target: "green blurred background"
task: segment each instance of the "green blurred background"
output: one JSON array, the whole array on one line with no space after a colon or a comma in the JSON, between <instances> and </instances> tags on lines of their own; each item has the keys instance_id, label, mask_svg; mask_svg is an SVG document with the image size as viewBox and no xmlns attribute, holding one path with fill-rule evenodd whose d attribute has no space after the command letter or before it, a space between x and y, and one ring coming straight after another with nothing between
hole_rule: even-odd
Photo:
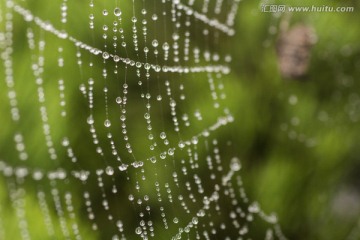
<instances>
[{"instance_id":1,"label":"green blurred background","mask_svg":"<svg viewBox=\"0 0 360 240\"><path fill-rule=\"evenodd\" d=\"M276 212L283 232L288 239L360 239L360 152L359 143L360 97L359 93L360 61L360 4L355 1L285 1L262 2L245 0L240 2L235 24L236 34L233 38L220 34L218 39L208 39L204 45L203 38L196 35L203 26L200 22L190 26L191 42L200 48L214 50L222 56L232 53L231 72L221 77L227 97L220 103L228 108L235 118L234 122L216 131L215 136L222 151L223 166L228 166L228 160L235 155L241 159L242 167L241 174L249 199L257 201L265 212ZM16 89L20 109L25 117L18 126L11 121L5 81L0 82L0 160L12 166L23 166L47 170L61 167L66 170L93 169L105 166L96 154L85 122L89 114L87 102L79 92L79 85L87 81L89 75L99 80L104 66L102 59L82 51L83 73L81 78L76 61L76 48L71 43L43 33L32 23L25 23L19 15L14 14L14 58ZM261 4L283 4L303 6L319 5L344 6L354 6L354 12L348 13L293 13L290 18L290 27L298 23L303 23L313 28L318 40L312 49L307 76L302 80L284 79L280 74L276 49L280 22L285 18L281 15L261 12ZM44 34L46 42L46 66L44 86L51 129L54 141L58 146L64 134L70 139L78 157L78 163L74 164L67 160L49 161L39 118L36 88L31 70L31 53L27 45L26 30L30 25L37 37ZM40 190L47 192L53 187L51 182L29 180L21 183L14 177L3 177L0 182L1 220L5 239L20 239L17 216L11 207L11 183L16 182L26 189L26 215L30 221L29 227L33 239L52 239L45 236L42 216L39 209L30 207L37 204L36 193ZM160 75L148 89L154 96L160 91L165 97L166 87L153 87L156 81L161 82L169 78L177 90L180 84L184 84L187 101L180 104L179 111L192 113L197 109L201 109L204 121L183 130L182 138L187 139L213 123L223 112L212 107L206 74L175 74L168 76ZM128 124L130 139L134 139L134 151L140 160L149 155L146 127L143 117L145 108L139 97L143 90L138 87L135 71L129 70L128 77L129 88L134 90L129 93ZM78 207L76 219L84 239L109 239L114 231L114 226L105 226L94 234L85 216L86 212L82 196L76 193L85 189L92 194L93 202L101 201L101 193L94 178L85 184L79 182L57 183L57 189L72 192L73 200ZM89 34L88 22L89 7L86 1L69 1L67 32L78 39L102 50L104 44L101 27ZM154 135L159 135L162 130L169 133L169 141L178 141L178 136L174 133L168 104L161 110L162 105L152 100ZM43 19L48 19L60 30L58 3L33 0L20 3ZM136 223L136 216L130 215L138 209L127 209L127 202L111 195L112 179L104 179L109 201L120 216L126 219L129 226ZM104 121L103 82L95 82L95 102L94 115L97 123L99 139L106 139L107 130L102 127ZM139 172L135 171L114 177L119 191L125 196L132 192L136 181L125 178L137 179ZM26 145L30 158L25 164L18 159L13 140L14 133L19 131L26 135ZM59 95L57 78L65 79L68 117L59 118ZM147 178L154 181L152 172L156 172L158 182L167 182L171 173L159 163L146 167ZM101 14L103 8L112 9L114 2L95 2L95 25L106 23ZM266 226L261 220L255 220L248 236L254 239L263 239ZM108 82L109 99L114 99L122 90L123 79ZM149 39L155 36L160 42L169 39L173 28L169 27L167 34L149 25ZM59 45L64 48L65 71L59 71L57 63ZM109 105L110 118L114 123L120 116L113 100ZM130 19L132 4L120 2L124 19ZM0 1L1 33L5 33L5 2ZM170 239L177 227L158 233L154 239ZM124 20L122 26L128 34L127 41L131 47L131 22ZM106 219L107 215L99 204L93 207L99 219ZM152 2L145 2L146 10L161 12L161 8ZM208 150L203 146L198 149L200 160L204 161ZM204 164L197 174L205 177L209 173ZM66 159L66 150L58 150L59 159ZM52 208L49 212L55 223L58 217ZM117 165L108 157L105 165ZM190 217L181 213L177 218L186 220ZM90 61L94 61L93 71L87 66ZM0 73L3 79L5 69L2 63ZM121 129L120 124L111 129L115 132ZM129 56L136 58L136 52L129 51ZM122 72L126 69L120 63L118 70ZM174 96L180 95L182 91L175 90ZM129 239L135 239L135 232L131 233ZM156 60L149 54L149 63ZM114 67L113 63L107 63L107 68ZM110 72L108 79L117 77ZM223 239L221 234L213 239ZM109 53L113 50L109 41ZM230 224L232 219L222 220ZM121 134L114 139L120 141ZM187 65L196 65L190 61ZM154 224L162 223L160 219Z\"/></svg>"}]
</instances>

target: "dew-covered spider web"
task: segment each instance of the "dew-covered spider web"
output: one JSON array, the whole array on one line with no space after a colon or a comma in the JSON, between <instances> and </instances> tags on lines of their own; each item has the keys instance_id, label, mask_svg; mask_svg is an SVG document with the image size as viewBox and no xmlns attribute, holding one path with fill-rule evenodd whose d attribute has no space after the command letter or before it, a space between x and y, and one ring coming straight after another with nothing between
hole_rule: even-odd
<instances>
[{"instance_id":1,"label":"dew-covered spider web","mask_svg":"<svg viewBox=\"0 0 360 240\"><path fill-rule=\"evenodd\" d=\"M236 122L226 105L226 81L230 72L232 41L237 11L241 5L239 0L211 0L111 1L89 0L82 1L64 0L7 0L0 3L0 50L1 54L0 109L1 136L0 140L1 200L5 204L0 207L0 239L260 239L285 239L277 222L276 214L266 214L257 202L247 197L241 176L241 163L230 140L221 138L219 133Z\"/></svg>"}]
</instances>

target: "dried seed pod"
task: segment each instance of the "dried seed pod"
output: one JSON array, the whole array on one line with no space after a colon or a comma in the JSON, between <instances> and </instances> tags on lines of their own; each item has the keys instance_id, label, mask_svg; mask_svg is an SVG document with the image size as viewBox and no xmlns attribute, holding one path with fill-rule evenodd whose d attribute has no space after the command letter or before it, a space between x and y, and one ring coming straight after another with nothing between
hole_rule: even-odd
<instances>
[{"instance_id":1,"label":"dried seed pod","mask_svg":"<svg viewBox=\"0 0 360 240\"><path fill-rule=\"evenodd\" d=\"M306 76L308 72L309 65L311 54L311 47L315 44L316 40L316 36L314 30L310 27L303 24L299 24L294 26L288 30L281 29L280 35L276 45L277 49L278 62L281 74L285 78L300 79Z\"/></svg>"}]
</instances>

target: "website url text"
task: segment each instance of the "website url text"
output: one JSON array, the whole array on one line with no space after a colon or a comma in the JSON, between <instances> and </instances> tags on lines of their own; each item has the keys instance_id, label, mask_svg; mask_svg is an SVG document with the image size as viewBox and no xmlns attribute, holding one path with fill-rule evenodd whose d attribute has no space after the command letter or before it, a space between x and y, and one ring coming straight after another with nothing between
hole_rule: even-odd
<instances>
[{"instance_id":1,"label":"website url text","mask_svg":"<svg viewBox=\"0 0 360 240\"><path fill-rule=\"evenodd\" d=\"M347 12L354 12L354 7L348 6L336 7L323 5L321 6L314 6L316 5L308 6L295 6L297 7L292 6L280 5L270 4L268 5L261 5L261 12L275 13L286 12L342 12L340 13Z\"/></svg>"}]
</instances>

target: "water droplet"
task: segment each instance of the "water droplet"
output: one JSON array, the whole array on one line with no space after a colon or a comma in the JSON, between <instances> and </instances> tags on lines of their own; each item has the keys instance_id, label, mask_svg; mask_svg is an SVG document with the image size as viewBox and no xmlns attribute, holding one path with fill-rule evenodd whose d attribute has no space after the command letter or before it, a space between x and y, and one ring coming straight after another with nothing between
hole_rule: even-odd
<instances>
[{"instance_id":1,"label":"water droplet","mask_svg":"<svg viewBox=\"0 0 360 240\"><path fill-rule=\"evenodd\" d=\"M168 43L166 41L162 46L163 50L168 51L170 47Z\"/></svg>"},{"instance_id":2,"label":"water droplet","mask_svg":"<svg viewBox=\"0 0 360 240\"><path fill-rule=\"evenodd\" d=\"M173 107L177 106L176 105L176 101L172 99L170 102L170 106Z\"/></svg>"},{"instance_id":3,"label":"water droplet","mask_svg":"<svg viewBox=\"0 0 360 240\"><path fill-rule=\"evenodd\" d=\"M197 216L202 217L206 216L205 215L205 211L204 210L200 210L197 214Z\"/></svg>"},{"instance_id":4,"label":"water droplet","mask_svg":"<svg viewBox=\"0 0 360 240\"><path fill-rule=\"evenodd\" d=\"M108 52L104 52L103 51L102 56L104 59L108 59L110 56Z\"/></svg>"},{"instance_id":5,"label":"water droplet","mask_svg":"<svg viewBox=\"0 0 360 240\"><path fill-rule=\"evenodd\" d=\"M119 166L119 170L122 171L126 171L128 167L128 165L124 164L123 164Z\"/></svg>"},{"instance_id":6,"label":"water droplet","mask_svg":"<svg viewBox=\"0 0 360 240\"><path fill-rule=\"evenodd\" d=\"M116 99L116 103L119 104L123 103L122 102L122 98L121 97L117 97Z\"/></svg>"},{"instance_id":7,"label":"water droplet","mask_svg":"<svg viewBox=\"0 0 360 240\"><path fill-rule=\"evenodd\" d=\"M106 16L108 15L108 11L107 10L103 10L103 15Z\"/></svg>"},{"instance_id":8,"label":"water droplet","mask_svg":"<svg viewBox=\"0 0 360 240\"><path fill-rule=\"evenodd\" d=\"M115 8L114 11L114 15L117 16L121 16L122 13L120 9L119 8Z\"/></svg>"},{"instance_id":9,"label":"water droplet","mask_svg":"<svg viewBox=\"0 0 360 240\"><path fill-rule=\"evenodd\" d=\"M109 126L110 128L111 124L110 120L106 119L104 122L104 126L108 128Z\"/></svg>"},{"instance_id":10,"label":"water droplet","mask_svg":"<svg viewBox=\"0 0 360 240\"><path fill-rule=\"evenodd\" d=\"M43 173L39 171L35 171L33 174L33 179L36 180L41 180L43 176Z\"/></svg>"},{"instance_id":11,"label":"water droplet","mask_svg":"<svg viewBox=\"0 0 360 240\"><path fill-rule=\"evenodd\" d=\"M152 157L149 159L152 163L156 163L156 157Z\"/></svg>"},{"instance_id":12,"label":"water droplet","mask_svg":"<svg viewBox=\"0 0 360 240\"><path fill-rule=\"evenodd\" d=\"M248 208L249 212L254 213L256 213L260 211L260 208L257 202L255 202L251 204Z\"/></svg>"},{"instance_id":13,"label":"water droplet","mask_svg":"<svg viewBox=\"0 0 360 240\"><path fill-rule=\"evenodd\" d=\"M85 171L81 171L80 174L80 180L82 181L86 181L88 176L88 175Z\"/></svg>"},{"instance_id":14,"label":"water droplet","mask_svg":"<svg viewBox=\"0 0 360 240\"><path fill-rule=\"evenodd\" d=\"M157 40L155 38L152 42L152 46L155 47L157 47L159 44Z\"/></svg>"},{"instance_id":15,"label":"water droplet","mask_svg":"<svg viewBox=\"0 0 360 240\"><path fill-rule=\"evenodd\" d=\"M231 169L231 170L235 171L239 171L241 168L241 164L239 159L235 157L233 158L232 158L230 167Z\"/></svg>"},{"instance_id":16,"label":"water droplet","mask_svg":"<svg viewBox=\"0 0 360 240\"><path fill-rule=\"evenodd\" d=\"M114 169L110 166L108 166L105 171L106 171L106 174L110 176L114 174Z\"/></svg>"},{"instance_id":17,"label":"water droplet","mask_svg":"<svg viewBox=\"0 0 360 240\"><path fill-rule=\"evenodd\" d=\"M181 149L185 147L185 143L182 141L180 141L178 145L180 147L178 148L182 148Z\"/></svg>"},{"instance_id":18,"label":"water droplet","mask_svg":"<svg viewBox=\"0 0 360 240\"><path fill-rule=\"evenodd\" d=\"M113 59L115 62L119 62L120 61L120 57L118 55L114 55Z\"/></svg>"},{"instance_id":19,"label":"water droplet","mask_svg":"<svg viewBox=\"0 0 360 240\"><path fill-rule=\"evenodd\" d=\"M116 227L122 228L123 226L123 224L121 220L118 220L116 224L118 226Z\"/></svg>"},{"instance_id":20,"label":"water droplet","mask_svg":"<svg viewBox=\"0 0 360 240\"><path fill-rule=\"evenodd\" d=\"M151 65L149 63L145 63L144 66L145 69L148 70L150 69Z\"/></svg>"},{"instance_id":21,"label":"water droplet","mask_svg":"<svg viewBox=\"0 0 360 240\"><path fill-rule=\"evenodd\" d=\"M141 227L137 227L135 230L135 233L139 235L143 232L142 231Z\"/></svg>"},{"instance_id":22,"label":"water droplet","mask_svg":"<svg viewBox=\"0 0 360 240\"><path fill-rule=\"evenodd\" d=\"M92 124L94 123L94 120L92 116L89 116L87 119L87 123L91 125Z\"/></svg>"},{"instance_id":23,"label":"water droplet","mask_svg":"<svg viewBox=\"0 0 360 240\"><path fill-rule=\"evenodd\" d=\"M172 36L175 41L177 41L180 37L178 33L173 33L173 35Z\"/></svg>"},{"instance_id":24,"label":"water droplet","mask_svg":"<svg viewBox=\"0 0 360 240\"><path fill-rule=\"evenodd\" d=\"M192 144L196 145L198 142L198 138L195 136L194 136L191 141L192 143Z\"/></svg>"},{"instance_id":25,"label":"water droplet","mask_svg":"<svg viewBox=\"0 0 360 240\"><path fill-rule=\"evenodd\" d=\"M69 142L68 138L65 137L62 141L62 145L65 147L69 146Z\"/></svg>"},{"instance_id":26,"label":"water droplet","mask_svg":"<svg viewBox=\"0 0 360 240\"><path fill-rule=\"evenodd\" d=\"M163 139L167 138L166 137L166 133L165 132L161 132L160 134L160 138Z\"/></svg>"},{"instance_id":27,"label":"water droplet","mask_svg":"<svg viewBox=\"0 0 360 240\"><path fill-rule=\"evenodd\" d=\"M131 193L128 197L129 200L132 201L134 200L134 197Z\"/></svg>"},{"instance_id":28,"label":"water droplet","mask_svg":"<svg viewBox=\"0 0 360 240\"><path fill-rule=\"evenodd\" d=\"M296 105L298 101L298 99L296 95L292 95L288 98L290 99L288 100L291 105Z\"/></svg>"}]
</instances>

